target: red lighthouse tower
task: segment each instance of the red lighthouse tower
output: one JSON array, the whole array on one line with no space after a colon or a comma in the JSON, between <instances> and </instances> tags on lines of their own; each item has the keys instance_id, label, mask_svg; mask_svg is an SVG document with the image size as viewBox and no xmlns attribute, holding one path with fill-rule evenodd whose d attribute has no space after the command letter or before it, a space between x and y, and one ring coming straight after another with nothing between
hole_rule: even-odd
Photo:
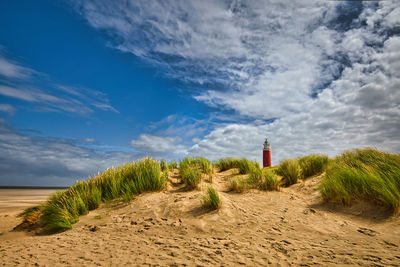
<instances>
[{"instance_id":1,"label":"red lighthouse tower","mask_svg":"<svg viewBox=\"0 0 400 267\"><path fill-rule=\"evenodd\" d=\"M266 139L264 143L263 154L263 167L271 167L271 154L270 145L267 138Z\"/></svg>"}]
</instances>

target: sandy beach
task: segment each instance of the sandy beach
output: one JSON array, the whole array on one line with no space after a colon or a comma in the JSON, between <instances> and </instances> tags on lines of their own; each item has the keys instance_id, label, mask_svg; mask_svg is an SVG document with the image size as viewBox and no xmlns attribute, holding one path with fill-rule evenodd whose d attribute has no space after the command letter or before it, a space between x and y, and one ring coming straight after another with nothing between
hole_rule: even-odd
<instances>
[{"instance_id":1,"label":"sandy beach","mask_svg":"<svg viewBox=\"0 0 400 267\"><path fill-rule=\"evenodd\" d=\"M73 229L59 234L39 236L24 232L11 231L21 221L14 216L25 207L45 200L50 191L32 192L2 191L0 196L1 210L0 261L3 266L23 265L48 266L191 266L236 266L240 265L255 266L300 266L318 265L323 266L348 265L375 266L400 266L400 219L375 208L360 205L344 208L324 204L316 188L321 177L317 176L277 192L264 192L255 190L239 194L228 191L228 180L232 175L232 170L214 174L214 187L218 190L223 202L221 210L209 212L201 208L201 190L185 191L182 184L178 183L178 171L170 173L168 188L161 192L142 194L129 203L109 203L81 218Z\"/></svg>"}]
</instances>

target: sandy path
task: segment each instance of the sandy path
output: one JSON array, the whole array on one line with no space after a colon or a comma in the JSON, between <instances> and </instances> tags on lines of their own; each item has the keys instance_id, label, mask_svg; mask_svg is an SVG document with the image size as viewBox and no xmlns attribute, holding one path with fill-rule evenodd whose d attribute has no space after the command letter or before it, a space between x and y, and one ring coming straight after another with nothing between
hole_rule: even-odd
<instances>
[{"instance_id":1,"label":"sandy path","mask_svg":"<svg viewBox=\"0 0 400 267\"><path fill-rule=\"evenodd\" d=\"M320 177L315 177L304 184L300 184L284 189L280 192L264 192L256 191L240 194L226 192L227 184L226 180L233 172L229 171L214 176L214 185L219 191L224 204L220 211L207 212L200 208L201 191L183 191L181 185L175 184L177 173L173 176L167 190L163 192L143 194L129 204L117 205L108 204L84 217L70 231L50 236L30 236L24 233L7 232L0 237L0 262L5 266L20 264L27 265L52 266L68 265L81 266L93 265L108 266L135 265L182 265L197 266L269 265L276 266L316 264L322 266L333 265L400 266L400 219L375 210L373 215L359 207L337 210L321 204L321 200L316 189Z\"/></svg>"}]
</instances>

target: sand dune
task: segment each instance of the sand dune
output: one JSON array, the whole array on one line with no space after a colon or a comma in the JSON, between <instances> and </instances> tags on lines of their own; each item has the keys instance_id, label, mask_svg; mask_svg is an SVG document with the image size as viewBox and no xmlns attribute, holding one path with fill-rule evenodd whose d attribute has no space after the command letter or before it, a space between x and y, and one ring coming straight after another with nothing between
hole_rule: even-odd
<instances>
[{"instance_id":1,"label":"sand dune","mask_svg":"<svg viewBox=\"0 0 400 267\"><path fill-rule=\"evenodd\" d=\"M202 191L186 191L179 182L177 170L171 173L167 191L140 195L129 204L113 203L107 204L81 218L71 231L47 236L35 236L30 233L10 231L20 222L15 216L21 207L1 211L0 262L5 266L21 264L26 265L53 266L67 265L80 266L119 266L124 265L199 266L270 265L275 266L298 265L333 265L396 266L400 265L400 219L377 209L361 205L345 208L339 208L323 204L316 187L321 177L316 177L277 192L252 191L240 194L228 192L228 179L232 174L232 170L215 174L214 186L219 192L223 202L222 207L219 211L207 212L200 207Z\"/></svg>"}]
</instances>

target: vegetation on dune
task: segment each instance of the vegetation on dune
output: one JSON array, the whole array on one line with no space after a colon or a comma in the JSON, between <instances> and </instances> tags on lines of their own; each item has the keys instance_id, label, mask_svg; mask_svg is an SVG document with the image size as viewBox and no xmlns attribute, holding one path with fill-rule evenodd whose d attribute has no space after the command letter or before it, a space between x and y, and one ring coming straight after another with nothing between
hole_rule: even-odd
<instances>
[{"instance_id":1,"label":"vegetation on dune","mask_svg":"<svg viewBox=\"0 0 400 267\"><path fill-rule=\"evenodd\" d=\"M214 162L214 166L218 168L220 172L235 168L238 168L238 162L241 160L237 158L224 158L222 159L217 160L219 161Z\"/></svg>"},{"instance_id":2,"label":"vegetation on dune","mask_svg":"<svg viewBox=\"0 0 400 267\"><path fill-rule=\"evenodd\" d=\"M202 206L207 209L215 210L220 208L221 206L221 200L217 191L211 186L210 185L207 189L207 191L203 197L203 199Z\"/></svg>"},{"instance_id":3,"label":"vegetation on dune","mask_svg":"<svg viewBox=\"0 0 400 267\"><path fill-rule=\"evenodd\" d=\"M161 159L160 161L160 165L161 171L168 171L169 167L165 160L166 159Z\"/></svg>"},{"instance_id":4,"label":"vegetation on dune","mask_svg":"<svg viewBox=\"0 0 400 267\"><path fill-rule=\"evenodd\" d=\"M327 201L349 204L355 201L365 201L375 203L386 207L397 213L400 209L400 155L382 152L369 148L345 152L331 161L326 155L311 155L297 159L287 159L282 161L278 167L261 168L257 162L244 159L225 158L213 163L221 171L233 168L238 168L240 174L230 180L231 191L242 192L250 189L271 190L279 190L279 185L290 186L299 179L327 172L319 187L322 196ZM136 162L126 164L117 168L110 168L86 181L80 181L64 191L60 191L50 197L45 204L24 210L19 216L24 219L23 223L24 227L35 225L52 232L68 230L79 220L79 216L86 214L91 210L95 209L103 202L114 200L130 201L135 195L148 191L156 191L164 188L168 178L168 169L177 167L177 163L173 162L168 165L164 160L157 162L148 157ZM213 177L213 165L206 158L186 158L179 163L179 169L182 181L190 188L197 188L203 176ZM203 206L208 208L217 209L221 204L218 194L213 187L209 187L203 201ZM282 177L280 181L278 175Z\"/></svg>"},{"instance_id":5,"label":"vegetation on dune","mask_svg":"<svg viewBox=\"0 0 400 267\"><path fill-rule=\"evenodd\" d=\"M280 180L274 170L270 168L264 168L262 174L262 179L259 181L258 186L259 189L267 191L278 191L280 187Z\"/></svg>"},{"instance_id":6,"label":"vegetation on dune","mask_svg":"<svg viewBox=\"0 0 400 267\"><path fill-rule=\"evenodd\" d=\"M220 172L221 171L225 171L234 168L238 168L239 170L239 174L247 174L256 169L259 169L260 167L259 163L256 161L250 161L244 158L240 159L236 158L225 158L219 160L214 163L214 166L218 167Z\"/></svg>"},{"instance_id":7,"label":"vegetation on dune","mask_svg":"<svg viewBox=\"0 0 400 267\"><path fill-rule=\"evenodd\" d=\"M296 183L300 177L301 171L299 163L297 159L284 159L279 165L276 171L278 175L282 176L281 182L283 186L289 186Z\"/></svg>"},{"instance_id":8,"label":"vegetation on dune","mask_svg":"<svg viewBox=\"0 0 400 267\"><path fill-rule=\"evenodd\" d=\"M180 173L182 181L186 184L188 188L193 189L197 188L202 178L202 174L206 174L211 182L213 168L211 162L204 158L199 157L197 158L186 158L182 161L180 161L179 166Z\"/></svg>"},{"instance_id":9,"label":"vegetation on dune","mask_svg":"<svg viewBox=\"0 0 400 267\"><path fill-rule=\"evenodd\" d=\"M280 181L278 177L273 168L264 168L262 169L258 167L253 167L250 172L247 178L244 176L240 176L230 179L231 186L231 190L235 192L243 192L249 189L258 189L268 191L279 190L280 185Z\"/></svg>"},{"instance_id":10,"label":"vegetation on dune","mask_svg":"<svg viewBox=\"0 0 400 267\"><path fill-rule=\"evenodd\" d=\"M241 176L237 176L233 178L231 178L230 183L230 189L235 192L240 193L244 192L245 191L250 188L250 184L245 177Z\"/></svg>"},{"instance_id":11,"label":"vegetation on dune","mask_svg":"<svg viewBox=\"0 0 400 267\"><path fill-rule=\"evenodd\" d=\"M324 179L321 183L319 189L323 197L327 201L336 202L344 204L349 204L354 201L363 201L375 203L388 208L398 214L400 205L400 154L391 154L375 150L370 148L365 149L356 149L352 151L348 151L337 157L334 160L329 166Z\"/></svg>"},{"instance_id":12,"label":"vegetation on dune","mask_svg":"<svg viewBox=\"0 0 400 267\"><path fill-rule=\"evenodd\" d=\"M172 161L172 162L168 164L168 169L174 169L178 168L178 165L176 161Z\"/></svg>"},{"instance_id":13,"label":"vegetation on dune","mask_svg":"<svg viewBox=\"0 0 400 267\"><path fill-rule=\"evenodd\" d=\"M299 158L298 161L301 171L301 175L302 179L305 179L312 176L321 174L322 173L327 169L329 158L325 155L313 154L303 157Z\"/></svg>"},{"instance_id":14,"label":"vegetation on dune","mask_svg":"<svg viewBox=\"0 0 400 267\"><path fill-rule=\"evenodd\" d=\"M161 190L166 184L166 180L165 175L161 175L161 171L159 163L149 158L144 158L142 160L124 165L117 168L111 168L86 181L77 182L77 183L64 191L60 191L50 197L44 205L27 209L19 215L24 218L24 224L31 225L38 223L46 229L52 232L62 231L71 229L73 224L79 220L79 216L86 214L91 210L96 209L101 202L117 199L130 200L135 195L147 191L154 191Z\"/></svg>"},{"instance_id":15,"label":"vegetation on dune","mask_svg":"<svg viewBox=\"0 0 400 267\"><path fill-rule=\"evenodd\" d=\"M258 162L256 161L250 161L244 158L240 160L239 159L238 166L239 170L239 174L248 174L252 172L260 169L260 166Z\"/></svg>"}]
</instances>

